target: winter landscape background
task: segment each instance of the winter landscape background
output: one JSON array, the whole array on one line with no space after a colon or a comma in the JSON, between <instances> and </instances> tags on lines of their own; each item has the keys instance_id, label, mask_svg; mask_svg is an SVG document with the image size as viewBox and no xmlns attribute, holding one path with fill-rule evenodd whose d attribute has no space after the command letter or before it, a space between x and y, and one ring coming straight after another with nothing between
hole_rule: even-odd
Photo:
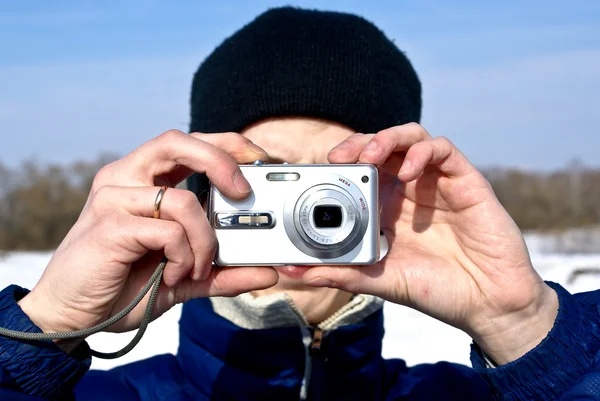
<instances>
[{"instance_id":1,"label":"winter landscape background","mask_svg":"<svg viewBox=\"0 0 600 401\"><path fill-rule=\"evenodd\" d=\"M386 334L383 345L383 355L387 358L404 358L409 365L434 362L444 360L470 365L469 358L470 338L462 332L427 316L403 306L387 303L384 308ZM576 253L577 247L569 247L564 244L573 243L567 233L559 237L539 234L527 234L526 238L534 265L544 279L560 283L573 293L588 291L600 288L600 253ZM154 355L166 353L176 353L178 345L178 322L181 311L181 305L175 307L151 324L139 345L127 355L117 360L102 360L93 358L92 369L106 369ZM13 283L28 288L32 288L41 275L51 256L52 252L9 252L0 258L0 289ZM100 333L89 338L90 345L97 350L106 352L118 350L133 337L134 332L122 334ZM562 249L560 254L552 249Z\"/></svg>"}]
</instances>

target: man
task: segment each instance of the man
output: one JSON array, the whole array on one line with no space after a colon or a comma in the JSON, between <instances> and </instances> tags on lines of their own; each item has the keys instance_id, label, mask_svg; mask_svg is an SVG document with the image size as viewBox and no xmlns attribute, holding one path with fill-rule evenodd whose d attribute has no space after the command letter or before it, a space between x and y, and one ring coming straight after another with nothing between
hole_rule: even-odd
<instances>
[{"instance_id":1,"label":"man","mask_svg":"<svg viewBox=\"0 0 600 401\"><path fill-rule=\"evenodd\" d=\"M371 23L351 15L284 8L268 11L221 44L201 65L193 82L191 130L191 136L169 131L98 173L82 216L55 253L41 280L31 292L12 286L0 293L1 326L23 331L62 332L91 327L120 311L139 291L164 253L169 260L156 307L157 315L179 302L186 302L182 312L180 346L177 356L162 355L105 372L89 371L89 348L82 340L43 345L0 338L1 396L28 399L38 396L65 398L73 386L76 399L263 400L463 400L598 399L599 293L572 295L556 284L543 282L531 265L522 236L483 177L446 138L432 138L420 125L421 93L419 80L407 58ZM153 216L152 206L159 185L173 186L193 171L204 172L225 195L240 200L251 190L236 164L256 159L294 163L372 163L380 167L381 227L390 247L383 261L369 266L301 266L210 268L216 242L199 201L207 187L202 176L192 175L188 182L193 193L169 187ZM472 369L443 362L409 368L400 360L382 360L382 299L408 305L467 332L473 338ZM121 331L137 328L143 311L143 304L110 329Z\"/></svg>"}]
</instances>

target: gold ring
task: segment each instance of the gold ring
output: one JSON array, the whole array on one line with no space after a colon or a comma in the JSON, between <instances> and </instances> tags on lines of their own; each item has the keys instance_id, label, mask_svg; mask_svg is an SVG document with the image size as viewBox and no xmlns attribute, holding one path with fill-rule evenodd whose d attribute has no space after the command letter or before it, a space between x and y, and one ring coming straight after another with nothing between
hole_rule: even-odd
<instances>
[{"instance_id":1,"label":"gold ring","mask_svg":"<svg viewBox=\"0 0 600 401\"><path fill-rule=\"evenodd\" d=\"M168 187L166 186L162 186L157 194L154 205L153 212L153 216L156 220L160 218L160 206L163 199L165 193Z\"/></svg>"}]
</instances>

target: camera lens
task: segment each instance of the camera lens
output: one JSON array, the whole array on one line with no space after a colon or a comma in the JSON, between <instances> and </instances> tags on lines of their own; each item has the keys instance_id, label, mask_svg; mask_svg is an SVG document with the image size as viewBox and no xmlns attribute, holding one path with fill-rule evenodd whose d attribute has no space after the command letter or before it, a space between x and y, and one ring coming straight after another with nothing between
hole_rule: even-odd
<instances>
[{"instance_id":1,"label":"camera lens","mask_svg":"<svg viewBox=\"0 0 600 401\"><path fill-rule=\"evenodd\" d=\"M342 210L340 206L336 205L319 205L314 207L313 215L315 226L318 228L337 228L341 226L342 222Z\"/></svg>"}]
</instances>

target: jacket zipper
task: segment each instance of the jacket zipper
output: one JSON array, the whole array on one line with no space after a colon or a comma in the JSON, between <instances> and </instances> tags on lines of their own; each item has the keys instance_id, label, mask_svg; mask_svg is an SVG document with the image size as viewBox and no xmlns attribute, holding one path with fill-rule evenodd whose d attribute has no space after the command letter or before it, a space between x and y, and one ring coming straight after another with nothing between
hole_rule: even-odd
<instances>
[{"instance_id":1,"label":"jacket zipper","mask_svg":"<svg viewBox=\"0 0 600 401\"><path fill-rule=\"evenodd\" d=\"M322 372L323 368L323 364L325 360L325 356L322 349L322 342L324 335L324 331L318 327L314 327L311 341L308 347L308 354L307 363L311 365L308 371L309 375L306 382L307 386L306 385L305 396L311 401L319 401L325 396L319 392L323 389L323 378L315 375L314 369L319 366L318 370Z\"/></svg>"},{"instance_id":2,"label":"jacket zipper","mask_svg":"<svg viewBox=\"0 0 600 401\"><path fill-rule=\"evenodd\" d=\"M313 327L312 336L310 333L308 321L302 312L291 299L287 299L290 307L296 314L299 320L305 324L303 330L305 338L304 342L306 349L305 371L300 393L300 400L306 400L308 396L308 390L311 384L313 359L322 357L323 353L321 348L323 338L326 332L330 330L335 322L344 314L356 306L350 302L341 308L319 324Z\"/></svg>"},{"instance_id":3,"label":"jacket zipper","mask_svg":"<svg viewBox=\"0 0 600 401\"><path fill-rule=\"evenodd\" d=\"M321 350L321 346L324 333L324 331L318 327L314 329L314 330L311 343L309 349L309 353L311 357L316 356L320 356Z\"/></svg>"}]
</instances>

